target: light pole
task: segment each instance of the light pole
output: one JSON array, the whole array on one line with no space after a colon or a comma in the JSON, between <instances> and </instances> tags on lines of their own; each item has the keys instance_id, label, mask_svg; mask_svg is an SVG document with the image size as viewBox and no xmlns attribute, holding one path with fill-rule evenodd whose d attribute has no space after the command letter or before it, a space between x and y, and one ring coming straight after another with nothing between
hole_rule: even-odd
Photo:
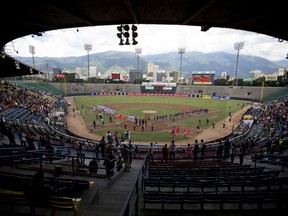
<instances>
[{"instance_id":1,"label":"light pole","mask_svg":"<svg viewBox=\"0 0 288 216\"><path fill-rule=\"evenodd\" d=\"M32 60L33 68L35 68L35 63L34 59L35 51L35 47L31 45L29 45L29 51L32 55Z\"/></svg>"},{"instance_id":2,"label":"light pole","mask_svg":"<svg viewBox=\"0 0 288 216\"><path fill-rule=\"evenodd\" d=\"M234 44L234 50L237 50L237 57L236 64L235 77L236 81L235 82L235 86L238 86L238 75L237 77L238 70L239 54L240 48L241 50L244 46L244 42L238 42Z\"/></svg>"},{"instance_id":3,"label":"light pole","mask_svg":"<svg viewBox=\"0 0 288 216\"><path fill-rule=\"evenodd\" d=\"M137 73L139 73L139 55L142 54L142 48L137 48L136 47L135 52L137 55ZM136 81L136 77L135 75L135 79Z\"/></svg>"},{"instance_id":4,"label":"light pole","mask_svg":"<svg viewBox=\"0 0 288 216\"><path fill-rule=\"evenodd\" d=\"M184 53L185 55L185 48L178 48L178 54L180 54L180 69L179 74L180 82L181 84L181 79L182 65L182 57Z\"/></svg>"},{"instance_id":5,"label":"light pole","mask_svg":"<svg viewBox=\"0 0 288 216\"><path fill-rule=\"evenodd\" d=\"M89 51L93 50L92 49L92 45L90 44L84 44L84 48L87 52L87 56L88 66L87 70L88 68L88 79L90 75L89 70Z\"/></svg>"},{"instance_id":6,"label":"light pole","mask_svg":"<svg viewBox=\"0 0 288 216\"><path fill-rule=\"evenodd\" d=\"M35 62L34 58L35 52L35 47L31 45L29 45L29 51L32 55L32 63L34 70L35 68ZM30 75L31 80L32 78L32 76Z\"/></svg>"}]
</instances>

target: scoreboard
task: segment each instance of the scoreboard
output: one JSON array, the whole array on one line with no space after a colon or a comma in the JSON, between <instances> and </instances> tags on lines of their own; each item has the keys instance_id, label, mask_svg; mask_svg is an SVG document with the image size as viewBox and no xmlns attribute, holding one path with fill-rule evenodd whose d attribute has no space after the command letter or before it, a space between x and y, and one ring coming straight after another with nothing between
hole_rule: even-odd
<instances>
[{"instance_id":1,"label":"scoreboard","mask_svg":"<svg viewBox=\"0 0 288 216\"><path fill-rule=\"evenodd\" d=\"M196 72L192 72L192 83L190 84L195 85L214 85L215 72L213 71L194 71Z\"/></svg>"}]
</instances>

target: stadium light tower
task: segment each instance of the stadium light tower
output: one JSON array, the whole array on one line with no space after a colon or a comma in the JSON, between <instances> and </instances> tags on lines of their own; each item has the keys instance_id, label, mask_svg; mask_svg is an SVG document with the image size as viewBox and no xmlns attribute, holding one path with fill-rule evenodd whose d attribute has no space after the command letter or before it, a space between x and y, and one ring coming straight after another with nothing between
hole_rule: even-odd
<instances>
[{"instance_id":1,"label":"stadium light tower","mask_svg":"<svg viewBox=\"0 0 288 216\"><path fill-rule=\"evenodd\" d=\"M142 48L137 48L136 47L135 52L137 55L137 73L139 73L139 57L141 53L142 55ZM135 79L136 81L136 77L135 75Z\"/></svg>"},{"instance_id":2,"label":"stadium light tower","mask_svg":"<svg viewBox=\"0 0 288 216\"><path fill-rule=\"evenodd\" d=\"M237 50L237 58L236 63L235 78L236 82L235 80L235 86L238 86L238 74L237 76L238 72L238 66L239 58L239 54L240 48L241 50L244 46L244 42L238 42L234 44L234 50Z\"/></svg>"},{"instance_id":3,"label":"stadium light tower","mask_svg":"<svg viewBox=\"0 0 288 216\"><path fill-rule=\"evenodd\" d=\"M181 83L181 79L182 65L182 57L184 53L185 55L185 48L178 48L178 54L180 54L180 68L179 75L180 81Z\"/></svg>"},{"instance_id":4,"label":"stadium light tower","mask_svg":"<svg viewBox=\"0 0 288 216\"><path fill-rule=\"evenodd\" d=\"M29 51L32 55L32 58L33 68L35 68L35 63L34 59L35 51L35 47L31 45L29 45Z\"/></svg>"},{"instance_id":5,"label":"stadium light tower","mask_svg":"<svg viewBox=\"0 0 288 216\"><path fill-rule=\"evenodd\" d=\"M93 50L92 49L92 45L90 44L84 44L84 48L87 52L87 56L88 66L87 70L88 68L88 79L90 77L89 68L90 67L89 64L89 51Z\"/></svg>"}]
</instances>

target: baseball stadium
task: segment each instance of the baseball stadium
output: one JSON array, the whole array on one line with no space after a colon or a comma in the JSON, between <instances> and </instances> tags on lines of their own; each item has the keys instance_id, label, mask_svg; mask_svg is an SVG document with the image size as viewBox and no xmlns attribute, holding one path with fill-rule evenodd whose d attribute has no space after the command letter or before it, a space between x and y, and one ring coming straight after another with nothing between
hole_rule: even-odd
<instances>
[{"instance_id":1,"label":"baseball stadium","mask_svg":"<svg viewBox=\"0 0 288 216\"><path fill-rule=\"evenodd\" d=\"M248 5L239 0L229 1L212 0L202 1L172 0L125 0L69 1L36 0L30 1L4 1L0 24L3 28L0 38L0 89L1 93L0 114L0 215L23 216L157 216L192 216L252 216L284 215L288 207L288 153L288 106L287 69L283 68L266 76L260 71L271 71L279 65L285 65L288 55L284 53L285 59L272 64L263 58L249 58L249 63L257 59L259 70L253 72L257 81L248 78L246 85L237 74L238 70L239 50L243 48L244 42L236 42L233 49L237 51L235 78L230 77L233 66L228 66L233 54L221 59L210 53L211 62L201 57L202 69L196 61L189 59L189 79L182 79L182 57L186 48L177 48L181 57L180 70L176 69L176 61L164 62L163 67L171 63L171 73L163 75L161 82L154 68L149 72L154 73L150 80L145 80L139 66L139 59L142 49L136 48L137 71L127 57L126 77L118 71L122 62L113 56L107 61L118 69L111 73L112 80L97 80L96 68L94 80L91 75L89 53L92 49L92 44L84 42L84 50L87 55L87 80L78 65L86 61L85 55L75 64L79 73L71 74L57 67L54 74L48 72L48 58L44 57L46 72L35 63L35 46L29 43L29 53L32 57L32 65L26 64L14 43L18 39L36 42L45 41L47 31L73 29L77 42L81 42L82 27L96 28L107 25L116 25L114 36L121 47L138 45L138 24L197 26L204 36L218 28L247 31L272 37L278 45L268 43L264 37L252 43L259 53L269 52L271 56L282 56L283 47L288 40L288 31L285 27L287 10L282 1L266 2L257 0ZM221 67L223 83L219 83L213 70ZM177 41L185 45L198 43L192 36L184 41ZM164 39L174 39L175 35L166 34L160 44L168 46ZM49 43L48 49L62 51L61 47ZM92 38L98 42L99 36L104 37L105 31ZM60 39L70 41L74 34ZM216 41L217 46L223 43L224 37ZM246 68L242 70L247 74L252 72ZM204 50L210 45L206 44L200 48ZM229 40L233 40L235 35L231 33ZM149 32L150 37L160 36ZM107 36L105 43L112 44ZM242 33L246 39L251 36ZM58 64L53 60L49 64ZM139 45L141 39L139 30Z\"/></svg>"},{"instance_id":2,"label":"baseball stadium","mask_svg":"<svg viewBox=\"0 0 288 216\"><path fill-rule=\"evenodd\" d=\"M287 138L285 121L279 119L285 110L286 102L287 88L226 86L184 85L175 85L167 91L164 84L145 84L114 84L44 83L32 81L26 82L4 81L2 85L3 90L14 96L11 101L5 101L2 110L2 141L7 150L2 149L3 155L13 147L13 160L9 157L0 161L4 165L12 163L18 170L38 170L47 173L46 181L50 182L54 175L67 179L74 175L83 185L79 188L72 182L72 189L68 189L65 182L62 193L68 197L81 196L93 187L98 189L106 186L99 184L94 185L94 178L111 181L116 181L125 172L133 173L144 162L145 171L141 175L141 184L144 188L142 194L144 208L139 211L144 215L151 212L166 211L163 190L167 187L170 192L186 185L188 189L206 189L210 187L214 190L216 186L211 183L196 187L181 181L177 186L174 178L163 182L156 179L169 178L173 175L181 178L182 174L170 174L166 177L158 172L167 172L167 166L176 168L180 166L184 169L198 165L203 167L212 166L228 166L233 157L233 164L243 167L244 160L246 165L250 167L258 162L261 168L261 161L272 165L278 160L278 169L268 172L278 176L285 175L282 171L286 165L285 157L278 143L273 154L267 151L267 139L274 143L280 140L285 143ZM179 203L183 212L201 213L205 207L194 210L188 205L188 209L182 209L184 204L183 199L178 200L171 194L173 200L171 212L179 211ZM50 111L50 115L43 115L43 111L39 110L39 101L55 105ZM280 116L274 121L268 121L274 107ZM125 160L123 150L129 147L130 156L129 163ZM17 175L3 178L7 187L13 187L6 182L15 178L21 178ZM105 162L110 155L111 151L112 166L108 170ZM92 161L98 159L96 172L91 170ZM22 98L28 98L34 102L28 106L27 101L21 101ZM33 211L41 212L43 210L37 204ZM164 146L168 147L168 153L164 157L163 150ZM242 146L245 146L246 151L241 160ZM217 197L214 203L220 204L221 197ZM102 153L102 137L106 143ZM213 207L206 207L213 212L218 211ZM231 146L235 146L235 153L232 153ZM200 204L208 204L201 199ZM155 194L154 189L162 191ZM19 188L23 188L21 179ZM155 207L160 202L162 207ZM251 212L250 206L246 212ZM191 152L187 150L191 145ZM79 153L82 147L83 154ZM175 145L173 151L171 144ZM126 164L131 164L127 169ZM56 202L54 199L48 202ZM24 89L25 93L21 96ZM97 200L94 204L101 201ZM158 170L156 174L154 169Z\"/></svg>"}]
</instances>

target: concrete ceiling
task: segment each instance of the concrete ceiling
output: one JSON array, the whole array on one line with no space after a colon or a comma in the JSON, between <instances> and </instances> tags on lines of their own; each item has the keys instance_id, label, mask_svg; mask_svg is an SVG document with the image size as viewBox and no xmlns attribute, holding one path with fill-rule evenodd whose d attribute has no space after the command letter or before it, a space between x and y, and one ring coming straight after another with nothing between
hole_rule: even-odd
<instances>
[{"instance_id":1,"label":"concrete ceiling","mask_svg":"<svg viewBox=\"0 0 288 216\"><path fill-rule=\"evenodd\" d=\"M288 40L288 30L286 22L286 15L287 11L283 1L277 0L271 2L255 0L254 1L226 0L30 0L26 1L5 1L2 6L0 23L2 30L0 36L0 44L3 48L5 44L17 38L33 34L37 35L46 31L76 27L129 24L162 24L177 25L200 26L202 30L206 31L213 27L243 30L263 34L274 37L282 41ZM0 59L0 77L7 77L37 74L37 70L32 69L28 66L21 63L16 63L20 67L15 67L15 60L10 56L2 52Z\"/></svg>"}]
</instances>

